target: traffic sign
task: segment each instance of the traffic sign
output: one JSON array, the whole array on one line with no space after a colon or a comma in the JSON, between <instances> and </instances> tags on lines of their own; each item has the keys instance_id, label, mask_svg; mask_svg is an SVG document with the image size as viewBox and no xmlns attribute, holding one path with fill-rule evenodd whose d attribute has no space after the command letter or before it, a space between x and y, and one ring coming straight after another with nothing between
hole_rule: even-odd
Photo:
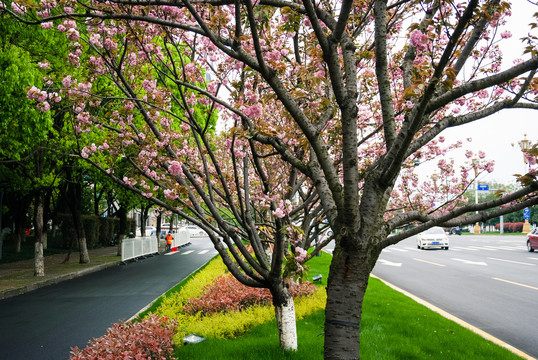
<instances>
[{"instance_id":1,"label":"traffic sign","mask_svg":"<svg viewBox=\"0 0 538 360\"><path fill-rule=\"evenodd\" d=\"M530 220L530 207L529 209L528 207L523 209L524 220Z\"/></svg>"},{"instance_id":2,"label":"traffic sign","mask_svg":"<svg viewBox=\"0 0 538 360\"><path fill-rule=\"evenodd\" d=\"M489 185L487 184L478 184L477 190L478 189L480 191L489 191Z\"/></svg>"}]
</instances>

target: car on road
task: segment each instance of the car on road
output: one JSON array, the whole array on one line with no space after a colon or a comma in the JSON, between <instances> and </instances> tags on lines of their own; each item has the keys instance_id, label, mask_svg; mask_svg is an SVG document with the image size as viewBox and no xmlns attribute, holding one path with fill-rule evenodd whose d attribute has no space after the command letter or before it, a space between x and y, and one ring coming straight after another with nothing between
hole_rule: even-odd
<instances>
[{"instance_id":1,"label":"car on road","mask_svg":"<svg viewBox=\"0 0 538 360\"><path fill-rule=\"evenodd\" d=\"M528 251L530 252L534 252L534 250L538 250L538 226L534 226L536 227L527 235L527 243L526 241Z\"/></svg>"},{"instance_id":2,"label":"car on road","mask_svg":"<svg viewBox=\"0 0 538 360\"><path fill-rule=\"evenodd\" d=\"M449 235L459 235L463 234L461 232L461 228L458 226L454 227L452 227L449 231Z\"/></svg>"},{"instance_id":3,"label":"car on road","mask_svg":"<svg viewBox=\"0 0 538 360\"><path fill-rule=\"evenodd\" d=\"M155 235L156 230L154 227L150 226L146 226L145 229L145 235L143 236L147 237ZM142 236L141 227L138 227L136 231L136 235L138 236L138 235Z\"/></svg>"},{"instance_id":4,"label":"car on road","mask_svg":"<svg viewBox=\"0 0 538 360\"><path fill-rule=\"evenodd\" d=\"M195 225L189 225L183 228L189 232L189 233L191 237L200 237L207 236L206 232L199 227Z\"/></svg>"},{"instance_id":5,"label":"car on road","mask_svg":"<svg viewBox=\"0 0 538 360\"><path fill-rule=\"evenodd\" d=\"M418 249L442 249L449 250L449 239L443 228L439 227L433 227L415 236Z\"/></svg>"}]
</instances>

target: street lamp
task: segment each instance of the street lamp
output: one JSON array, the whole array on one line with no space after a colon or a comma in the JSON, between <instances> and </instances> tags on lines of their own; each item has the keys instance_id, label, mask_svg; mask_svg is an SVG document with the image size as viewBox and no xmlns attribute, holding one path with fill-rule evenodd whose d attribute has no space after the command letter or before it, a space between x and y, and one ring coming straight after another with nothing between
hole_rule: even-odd
<instances>
[{"instance_id":1,"label":"street lamp","mask_svg":"<svg viewBox=\"0 0 538 360\"><path fill-rule=\"evenodd\" d=\"M478 173L477 172L478 160L477 158L473 158L472 161L472 163L475 175L475 203L477 206L478 202L478 181L477 177ZM479 234L480 232L480 227L479 222L476 222L474 228L474 232L475 234ZM476 214L478 214L478 210L477 209Z\"/></svg>"},{"instance_id":2,"label":"street lamp","mask_svg":"<svg viewBox=\"0 0 538 360\"><path fill-rule=\"evenodd\" d=\"M531 142L526 138L526 134L524 134L524 139L519 141L518 144L520 146L521 150L523 153L524 163L527 164L528 162L526 155L526 153L531 147ZM529 219L525 218L522 233L527 235L530 231L530 226ZM525 171L527 171L527 167L525 164ZM530 168L530 163L529 166Z\"/></svg>"}]
</instances>

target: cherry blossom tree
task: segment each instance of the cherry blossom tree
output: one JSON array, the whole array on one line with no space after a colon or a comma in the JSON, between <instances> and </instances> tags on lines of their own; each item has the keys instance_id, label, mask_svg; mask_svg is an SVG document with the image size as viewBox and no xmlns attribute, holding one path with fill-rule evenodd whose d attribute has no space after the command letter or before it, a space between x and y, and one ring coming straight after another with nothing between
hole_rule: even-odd
<instances>
[{"instance_id":1,"label":"cherry blossom tree","mask_svg":"<svg viewBox=\"0 0 538 360\"><path fill-rule=\"evenodd\" d=\"M521 46L521 58L511 64L504 61L498 44L502 41L518 42L504 26L512 4L499 0L419 0L249 1L171 1L121 0L99 1L44 0L37 5L22 1L3 5L4 11L25 22L64 32L73 43L68 57L78 71L39 91L61 91L71 102L78 133L103 132L100 143L87 144L81 154L119 182L204 228L234 276L247 285L271 289L284 348L297 348L289 318L294 314L286 279L300 274L316 230L328 222L336 244L328 281L325 329L325 359L359 359L359 339L362 305L370 274L382 249L434 226L452 226L473 223L537 204L538 198L535 166L521 178L521 189L478 204L468 204L463 194L480 173L494 168L484 153L467 153L469 162L458 166L445 155L465 143L447 144L441 132L512 108L538 109L536 102L538 57L535 52L536 38L530 31ZM127 158L139 175L113 173L116 157ZM416 165L428 161L438 165L430 176L420 178L416 173ZM222 133L212 131L216 118L226 126ZM39 107L46 107L36 94Z\"/></svg>"}]
</instances>

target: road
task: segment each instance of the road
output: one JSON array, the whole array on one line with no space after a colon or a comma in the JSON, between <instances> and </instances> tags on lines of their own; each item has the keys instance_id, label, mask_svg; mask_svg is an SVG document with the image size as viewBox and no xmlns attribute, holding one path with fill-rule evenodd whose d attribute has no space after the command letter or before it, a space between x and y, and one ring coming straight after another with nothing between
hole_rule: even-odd
<instances>
[{"instance_id":1,"label":"road","mask_svg":"<svg viewBox=\"0 0 538 360\"><path fill-rule=\"evenodd\" d=\"M377 276L421 298L530 355L538 358L538 322L535 315L538 299L538 253L529 253L526 249L524 236L495 236L479 235L450 236L450 250L418 250L413 239L406 240L383 251L372 273Z\"/></svg>"},{"instance_id":2,"label":"road","mask_svg":"<svg viewBox=\"0 0 538 360\"><path fill-rule=\"evenodd\" d=\"M181 249L177 254L156 256L125 265L117 266L79 278L43 288L15 297L0 301L0 360L22 360L45 359L57 360L68 359L70 348L74 346L85 347L90 339L102 336L112 324L130 318L143 308L208 261L217 254L208 238L193 238L190 245Z\"/></svg>"}]
</instances>

